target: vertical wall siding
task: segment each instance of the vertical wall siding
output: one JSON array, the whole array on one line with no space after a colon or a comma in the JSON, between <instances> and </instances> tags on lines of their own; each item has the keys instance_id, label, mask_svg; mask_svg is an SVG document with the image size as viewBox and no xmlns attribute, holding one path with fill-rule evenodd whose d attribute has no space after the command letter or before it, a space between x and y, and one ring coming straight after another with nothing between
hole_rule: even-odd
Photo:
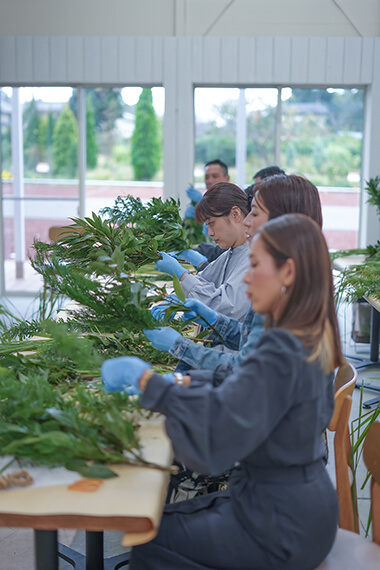
<instances>
[{"instance_id":1,"label":"vertical wall siding","mask_svg":"<svg viewBox=\"0 0 380 570\"><path fill-rule=\"evenodd\" d=\"M250 37L59 37L0 36L0 85L103 85L164 85L165 91L164 149L165 195L185 198L185 189L193 177L194 137L193 88L200 85L275 86L367 86L368 90L366 110L363 173L364 179L379 174L380 138L380 38Z\"/></svg>"},{"instance_id":2,"label":"vertical wall siding","mask_svg":"<svg viewBox=\"0 0 380 570\"><path fill-rule=\"evenodd\" d=\"M367 84L372 82L374 70L373 59L374 45L380 38L274 38L268 37L246 38L215 38L103 37L58 37L0 36L0 84L51 84L64 82L70 85L75 83L106 84L163 83L166 56L170 58L170 49L178 52L187 62L182 65L180 60L176 72L179 78L182 69L186 69L194 83L212 85L245 84L272 85L297 83L319 85Z\"/></svg>"}]
</instances>

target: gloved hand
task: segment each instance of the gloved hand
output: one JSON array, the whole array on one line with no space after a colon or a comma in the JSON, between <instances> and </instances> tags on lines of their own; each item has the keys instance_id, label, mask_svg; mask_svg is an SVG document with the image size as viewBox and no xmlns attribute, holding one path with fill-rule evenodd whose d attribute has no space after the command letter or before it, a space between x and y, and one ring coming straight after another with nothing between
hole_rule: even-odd
<instances>
[{"instance_id":1,"label":"gloved hand","mask_svg":"<svg viewBox=\"0 0 380 570\"><path fill-rule=\"evenodd\" d=\"M151 308L151 314L156 320L163 321L164 319L164 312L175 303L181 304L181 302L176 295L172 294L167 296L165 300L155 306ZM169 321L173 319L175 315L175 311L170 316Z\"/></svg>"},{"instance_id":2,"label":"gloved hand","mask_svg":"<svg viewBox=\"0 0 380 570\"><path fill-rule=\"evenodd\" d=\"M198 269L201 264L208 261L206 256L203 255L195 250L191 249L189 250L185 250L178 254L178 258L188 262L192 264L194 267Z\"/></svg>"},{"instance_id":3,"label":"gloved hand","mask_svg":"<svg viewBox=\"0 0 380 570\"><path fill-rule=\"evenodd\" d=\"M185 218L192 218L192 220L195 216L195 206L193 205L188 205L185 211Z\"/></svg>"},{"instance_id":4,"label":"gloved hand","mask_svg":"<svg viewBox=\"0 0 380 570\"><path fill-rule=\"evenodd\" d=\"M206 236L208 236L208 227L206 223L203 223L202 234Z\"/></svg>"},{"instance_id":5,"label":"gloved hand","mask_svg":"<svg viewBox=\"0 0 380 570\"><path fill-rule=\"evenodd\" d=\"M162 260L158 260L155 264L155 269L158 271L172 275L170 276L176 275L180 281L183 274L189 272L181 266L178 261L177 261L172 257L164 252L160 252L161 256L162 256Z\"/></svg>"},{"instance_id":6,"label":"gloved hand","mask_svg":"<svg viewBox=\"0 0 380 570\"><path fill-rule=\"evenodd\" d=\"M184 320L192 320L196 323L201 325L206 328L209 328L210 324L212 326L217 322L218 318L218 313L197 299L189 298L184 304L184 306L192 310L184 313Z\"/></svg>"},{"instance_id":7,"label":"gloved hand","mask_svg":"<svg viewBox=\"0 0 380 570\"><path fill-rule=\"evenodd\" d=\"M163 351L168 351L171 347L177 338L182 337L179 333L170 327L160 327L155 329L144 329L143 331L154 348Z\"/></svg>"},{"instance_id":8,"label":"gloved hand","mask_svg":"<svg viewBox=\"0 0 380 570\"><path fill-rule=\"evenodd\" d=\"M136 357L118 357L104 361L101 368L101 374L105 388L108 392L113 392L126 390L129 394L141 394L141 390L139 389L138 382L144 371L144 370L152 368L149 364Z\"/></svg>"},{"instance_id":9,"label":"gloved hand","mask_svg":"<svg viewBox=\"0 0 380 570\"><path fill-rule=\"evenodd\" d=\"M197 204L199 202L203 195L202 194L200 191L195 189L195 188L191 186L186 189L186 193L189 199L193 202Z\"/></svg>"},{"instance_id":10,"label":"gloved hand","mask_svg":"<svg viewBox=\"0 0 380 570\"><path fill-rule=\"evenodd\" d=\"M162 375L162 378L164 378L170 382L174 384L174 382L175 382L173 373L167 373Z\"/></svg>"}]
</instances>

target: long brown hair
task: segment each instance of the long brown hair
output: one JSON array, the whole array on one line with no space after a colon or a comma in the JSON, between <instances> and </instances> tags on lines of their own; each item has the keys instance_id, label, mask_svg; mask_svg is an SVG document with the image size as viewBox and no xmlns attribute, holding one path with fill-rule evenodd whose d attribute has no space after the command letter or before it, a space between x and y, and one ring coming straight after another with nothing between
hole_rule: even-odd
<instances>
[{"instance_id":1,"label":"long brown hair","mask_svg":"<svg viewBox=\"0 0 380 570\"><path fill-rule=\"evenodd\" d=\"M322 226L322 217L321 204L318 189L309 180L297 175L273 175L255 184L253 194L258 207L262 204L268 211L269 220L285 214L296 213L301 213L306 214L316 221L321 228Z\"/></svg>"},{"instance_id":2,"label":"long brown hair","mask_svg":"<svg viewBox=\"0 0 380 570\"><path fill-rule=\"evenodd\" d=\"M206 221L209 217L221 217L228 216L234 206L238 207L242 212L244 217L249 213L249 207L248 198L244 191L234 184L227 182L219 182L208 189L198 203L195 210L195 217L196 221L201 223Z\"/></svg>"},{"instance_id":3,"label":"long brown hair","mask_svg":"<svg viewBox=\"0 0 380 570\"><path fill-rule=\"evenodd\" d=\"M330 372L335 368L343 363L343 356L341 350L340 337L334 302L332 271L328 249L322 233L317 223L310 218L302 214L288 214L271 220L259 228L258 232L268 253L272 256L276 267L281 267L289 257L294 261L296 276L294 282L286 291L287 301L277 321L273 326L285 328L301 339L305 347L311 349L310 361L319 358L325 371Z\"/></svg>"}]
</instances>

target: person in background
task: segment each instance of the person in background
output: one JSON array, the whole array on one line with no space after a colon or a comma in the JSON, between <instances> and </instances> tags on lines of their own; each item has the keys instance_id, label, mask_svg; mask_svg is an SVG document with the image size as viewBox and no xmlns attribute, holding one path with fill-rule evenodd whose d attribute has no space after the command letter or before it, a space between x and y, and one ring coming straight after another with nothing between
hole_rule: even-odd
<instances>
[{"instance_id":1,"label":"person in background","mask_svg":"<svg viewBox=\"0 0 380 570\"><path fill-rule=\"evenodd\" d=\"M178 261L168 254L161 252L162 260L157 261L155 266L158 271L174 275L179 279L186 296L197 298L212 308L228 316L241 320L248 309L249 304L244 294L245 287L242 281L243 275L248 265L248 246L243 222L248 212L248 200L246 194L235 185L227 182L222 182L212 186L203 196L196 207L196 220L207 224L210 236L226 251L200 273L193 275L181 265ZM154 329L151 333L152 339L156 333Z\"/></svg>"},{"instance_id":2,"label":"person in background","mask_svg":"<svg viewBox=\"0 0 380 570\"><path fill-rule=\"evenodd\" d=\"M191 312L184 315L185 319L193 318L195 322L206 328L213 327L213 331L208 338L212 343L212 348L197 343L179 334L171 345L163 343L169 327L161 327L156 331L153 347L165 350L192 368L214 370L220 365L240 365L246 360L256 346L264 331L263 317L249 308L242 322L219 313L197 299L188 298L185 305ZM250 211L244 220L244 224L248 242L252 241L259 227L267 221L288 213L301 213L311 217L322 228L322 215L320 198L318 190L308 179L295 175L274 175L256 184ZM170 298L155 306L151 310L153 316L159 320L163 318L163 312L167 310L171 303ZM223 341L226 347L234 352L223 352L215 348Z\"/></svg>"},{"instance_id":3,"label":"person in background","mask_svg":"<svg viewBox=\"0 0 380 570\"><path fill-rule=\"evenodd\" d=\"M181 378L154 373L149 364L135 357L121 357L105 361L102 367L102 376L106 390L115 391L131 388L142 395L140 402L144 408L166 415L166 430L178 458L195 471L206 473L218 473L234 464L229 489L165 507L158 534L151 542L132 548L130 570L177 570L181 568L204 570L212 568L263 570L312 570L324 560L333 545L338 526L337 496L325 467L322 436L334 410L333 369L343 364L338 325L334 305L332 273L328 249L318 224L302 214L289 214L269 221L260 228L251 243L249 268L244 278L253 311L266 316L267 328L257 347L243 364L216 378L212 371L193 371Z\"/></svg>"}]
</instances>

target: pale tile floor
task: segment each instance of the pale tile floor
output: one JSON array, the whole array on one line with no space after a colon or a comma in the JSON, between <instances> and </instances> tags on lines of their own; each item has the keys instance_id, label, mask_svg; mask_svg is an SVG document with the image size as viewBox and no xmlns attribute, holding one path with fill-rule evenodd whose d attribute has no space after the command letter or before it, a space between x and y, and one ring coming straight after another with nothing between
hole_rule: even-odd
<instances>
[{"instance_id":1,"label":"pale tile floor","mask_svg":"<svg viewBox=\"0 0 380 570\"><path fill-rule=\"evenodd\" d=\"M0 528L0 570L34 570L34 538L32 529L22 529ZM349 354L357 356L368 357L369 353L369 345L356 345L350 340L351 324L349 310L343 313L339 310L343 345L345 354ZM59 541L79 552L83 553L85 541L84 532L64 530L59 532ZM127 550L121 546L122 533L114 532L105 532L105 558L116 556ZM369 497L369 488L368 484L362 492L358 487L358 505L360 521L365 524L368 518L370 504ZM364 376L367 383L373 383L380 386L380 365L379 369L373 368L360 372L359 378ZM354 390L353 403L351 415L351 421L359 416L359 402L360 394L359 390ZM362 463L359 467L358 479L361 483L364 478L366 470ZM59 570L71 570L72 566L64 561L60 561ZM365 392L364 399L369 399L375 397L375 393ZM330 440L330 461L333 461L333 446Z\"/></svg>"}]
</instances>

